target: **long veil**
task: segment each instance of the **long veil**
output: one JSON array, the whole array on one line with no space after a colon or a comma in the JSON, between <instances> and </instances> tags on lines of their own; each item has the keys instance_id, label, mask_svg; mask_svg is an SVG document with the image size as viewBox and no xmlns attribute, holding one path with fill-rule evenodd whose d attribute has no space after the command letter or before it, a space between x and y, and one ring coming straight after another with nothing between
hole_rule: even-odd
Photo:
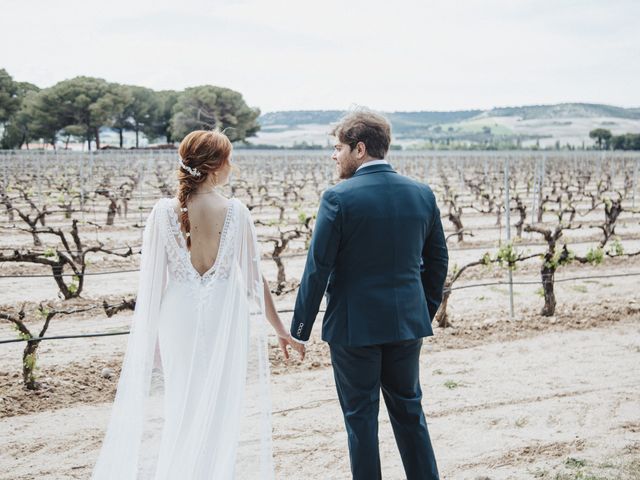
<instances>
[{"instance_id":1,"label":"long veil","mask_svg":"<svg viewBox=\"0 0 640 480\"><path fill-rule=\"evenodd\" d=\"M206 355L199 356L190 369L188 381L198 388L197 402L189 408L175 410L167 409L164 372L158 332L162 303L166 293L171 258L167 254L167 243L171 241L166 212L170 199L162 199L156 203L148 217L144 231L137 300L117 391L103 444L92 474L93 480L174 479L274 479L272 456L267 331L259 251L254 227L249 212L239 201L232 199L236 206L225 253L229 261L220 265L224 273L214 312L205 312L188 334ZM183 426L188 424L186 441L162 441L169 424ZM220 322L213 337L209 335L212 315Z\"/></svg>"}]
</instances>

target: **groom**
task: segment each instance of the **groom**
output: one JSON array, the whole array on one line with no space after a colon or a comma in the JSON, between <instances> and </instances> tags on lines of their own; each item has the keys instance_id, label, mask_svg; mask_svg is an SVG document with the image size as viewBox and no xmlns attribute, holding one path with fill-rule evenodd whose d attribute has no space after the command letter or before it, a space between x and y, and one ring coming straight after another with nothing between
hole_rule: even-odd
<instances>
[{"instance_id":1,"label":"groom","mask_svg":"<svg viewBox=\"0 0 640 480\"><path fill-rule=\"evenodd\" d=\"M322 337L329 344L337 391L347 431L352 475L355 480L373 480L381 478L378 442L378 420L380 389L384 398L408 480L430 480L439 478L436 462L421 404L422 394L419 381L419 358L423 337L433 335L431 321L440 304L448 265L448 255L439 212L434 195L429 187L400 175L384 159L390 145L390 125L384 117L369 111L357 111L346 116L332 133L337 139L332 159L336 162L339 175L343 181L324 192L319 209L291 326L291 335L298 343L297 350L304 354L304 344L309 338L322 296L326 295L327 307L323 322Z\"/></svg>"}]
</instances>

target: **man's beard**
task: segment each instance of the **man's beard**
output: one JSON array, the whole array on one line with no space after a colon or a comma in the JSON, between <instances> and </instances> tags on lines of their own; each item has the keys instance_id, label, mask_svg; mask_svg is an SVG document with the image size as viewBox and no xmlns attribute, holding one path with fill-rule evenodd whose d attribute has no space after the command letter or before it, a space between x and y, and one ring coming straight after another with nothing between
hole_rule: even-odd
<instances>
[{"instance_id":1,"label":"man's beard","mask_svg":"<svg viewBox=\"0 0 640 480\"><path fill-rule=\"evenodd\" d=\"M339 170L338 175L340 179L347 179L352 177L355 173L358 167L358 165L354 162L350 161L344 165L339 168Z\"/></svg>"}]
</instances>

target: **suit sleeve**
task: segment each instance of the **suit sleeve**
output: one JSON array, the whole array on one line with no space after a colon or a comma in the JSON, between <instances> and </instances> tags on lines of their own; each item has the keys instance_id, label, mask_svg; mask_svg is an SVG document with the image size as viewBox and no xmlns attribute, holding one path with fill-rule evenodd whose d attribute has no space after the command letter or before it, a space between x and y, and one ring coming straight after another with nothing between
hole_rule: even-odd
<instances>
[{"instance_id":1,"label":"suit sleeve","mask_svg":"<svg viewBox=\"0 0 640 480\"><path fill-rule=\"evenodd\" d=\"M322 197L309 250L303 275L296 300L295 308L290 331L291 335L296 339L304 341L308 340L323 296L327 286L329 275L334 267L341 236L341 212L337 194L327 189Z\"/></svg>"},{"instance_id":2,"label":"suit sleeve","mask_svg":"<svg viewBox=\"0 0 640 480\"><path fill-rule=\"evenodd\" d=\"M421 273L421 279L428 308L431 320L433 319L441 303L443 294L443 289L447 274L448 268L448 252L439 209L433 196L434 208L433 218L430 231L427 236L423 249L422 254L423 263L424 267Z\"/></svg>"}]
</instances>

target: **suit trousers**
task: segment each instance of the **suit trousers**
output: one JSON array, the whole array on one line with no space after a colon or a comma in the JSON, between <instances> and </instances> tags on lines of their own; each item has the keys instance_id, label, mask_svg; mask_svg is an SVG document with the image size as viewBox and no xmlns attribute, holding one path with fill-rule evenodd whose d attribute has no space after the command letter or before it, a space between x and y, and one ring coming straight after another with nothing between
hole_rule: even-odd
<instances>
[{"instance_id":1,"label":"suit trousers","mask_svg":"<svg viewBox=\"0 0 640 480\"><path fill-rule=\"evenodd\" d=\"M438 480L439 476L435 458L421 402L422 396L419 380L419 358L422 342L422 338L370 346L354 347L330 344L330 351L336 386L347 433L352 475L354 480L372 480L381 479L381 471L378 441L378 422L380 390L382 391L406 475L407 480Z\"/></svg>"}]
</instances>

